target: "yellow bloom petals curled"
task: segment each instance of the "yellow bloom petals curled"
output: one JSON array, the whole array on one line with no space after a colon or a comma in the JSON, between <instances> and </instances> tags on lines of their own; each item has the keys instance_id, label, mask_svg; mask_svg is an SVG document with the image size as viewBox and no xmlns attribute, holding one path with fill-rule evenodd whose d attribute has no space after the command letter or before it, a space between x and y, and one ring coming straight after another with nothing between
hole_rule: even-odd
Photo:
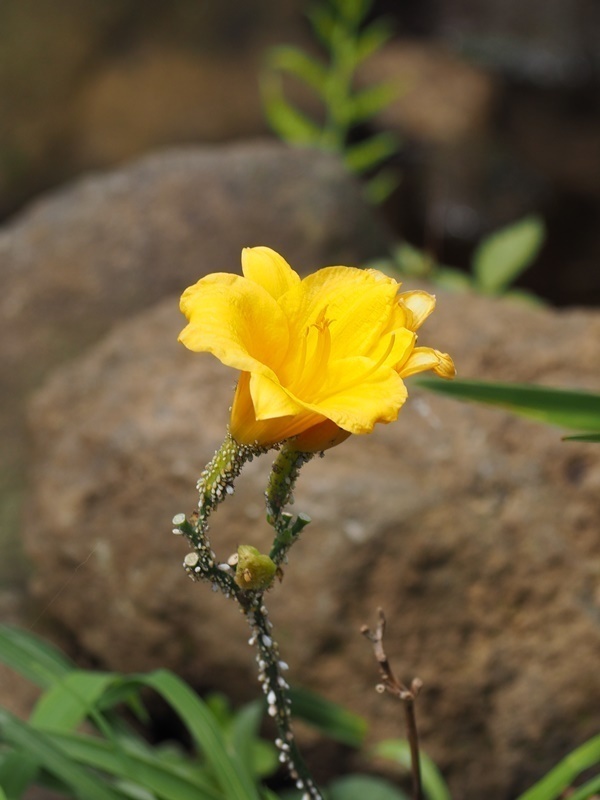
<instances>
[{"instance_id":1,"label":"yellow bloom petals curled","mask_svg":"<svg viewBox=\"0 0 600 800\"><path fill-rule=\"evenodd\" d=\"M394 422L407 396L403 378L428 369L445 378L454 378L454 364L448 355L437 350L416 346L416 332L435 307L435 297L423 291L398 293L399 283L379 271L338 266L321 269L302 280L279 254L267 247L244 248L242 255L243 277L222 272L208 275L183 292L180 307L189 322L178 338L189 350L212 353L226 365L242 370L232 406L230 433L239 444L269 446L294 437L298 449L307 452L327 449L353 434L370 433L377 422Z\"/></svg>"}]
</instances>

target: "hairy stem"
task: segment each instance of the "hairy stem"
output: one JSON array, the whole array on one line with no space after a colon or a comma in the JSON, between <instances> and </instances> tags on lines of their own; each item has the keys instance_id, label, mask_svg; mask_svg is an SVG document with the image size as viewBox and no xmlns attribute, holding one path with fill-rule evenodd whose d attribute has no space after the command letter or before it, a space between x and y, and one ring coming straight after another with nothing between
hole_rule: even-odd
<instances>
[{"instance_id":1,"label":"hairy stem","mask_svg":"<svg viewBox=\"0 0 600 800\"><path fill-rule=\"evenodd\" d=\"M296 788L304 792L302 800L323 800L323 797L311 776L297 746L291 723L291 701L288 693L289 687L282 673L288 669L287 664L280 660L279 649L272 635L272 624L268 617L268 612L261 595L252 596L246 604L241 597L240 602L252 631L251 644L257 644L258 677L267 701L268 713L275 721L279 733L275 743L280 753L279 761L286 765L291 777L295 782Z\"/></svg>"},{"instance_id":2,"label":"hairy stem","mask_svg":"<svg viewBox=\"0 0 600 800\"><path fill-rule=\"evenodd\" d=\"M235 480L239 475L245 463L259 453L264 452L264 448L239 445L228 432L223 443L201 474L197 484L199 495L198 509L189 521L185 514L177 514L173 519L173 533L183 534L193 547L193 551L185 556L183 565L185 570L192 579L209 581L215 591L220 590L228 597L237 593L231 566L226 563L218 563L216 556L211 547L208 520L213 510L229 495L233 493Z\"/></svg>"},{"instance_id":3,"label":"hairy stem","mask_svg":"<svg viewBox=\"0 0 600 800\"><path fill-rule=\"evenodd\" d=\"M267 520L275 530L275 538L269 555L278 566L286 561L287 553L305 526L310 522L310 518L304 514L299 514L295 520L291 514L284 511L285 506L293 500L292 493L301 468L306 463L312 458L314 454L298 452L285 444L278 455L273 464L268 483L266 493Z\"/></svg>"}]
</instances>

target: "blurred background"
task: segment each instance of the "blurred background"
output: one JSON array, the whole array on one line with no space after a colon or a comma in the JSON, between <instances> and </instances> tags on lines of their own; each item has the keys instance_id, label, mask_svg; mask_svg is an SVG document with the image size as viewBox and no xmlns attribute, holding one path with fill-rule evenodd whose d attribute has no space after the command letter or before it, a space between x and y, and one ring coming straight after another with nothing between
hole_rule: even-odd
<instances>
[{"instance_id":1,"label":"blurred background","mask_svg":"<svg viewBox=\"0 0 600 800\"><path fill-rule=\"evenodd\" d=\"M223 437L234 377L211 358L198 358L176 343L182 322L176 303L183 288L209 272L237 269L242 246L269 244L301 272L331 264L380 264L440 293L422 341L453 354L461 377L598 391L600 264L600 2L591 0L375 0L358 26L368 57L338 64L338 105L322 106L323 87L334 87L326 56L352 39L328 34L327 8L349 25L362 0L0 0L0 491L0 618L43 632L84 665L129 672L169 666L201 690L233 691L235 703L256 695L243 621L214 594L185 580L169 520L195 503L193 481ZM600 450L589 443L562 442L558 430L412 389L400 423L350 441L307 467L297 504L315 519L279 594L280 639L298 680L378 721L378 735L397 735L397 710L370 691L375 669L357 630L382 603L402 643L403 666L426 681L421 707L423 740L461 800L505 800L524 788L598 730L600 635L598 520L600 513ZM268 458L252 464L217 522L225 555L247 539L268 547L261 510ZM33 698L0 669L0 701L25 717ZM317 143L326 153L282 147L278 139ZM313 748L326 778L330 757Z\"/></svg>"},{"instance_id":2,"label":"blurred background","mask_svg":"<svg viewBox=\"0 0 600 800\"><path fill-rule=\"evenodd\" d=\"M405 238L446 262L465 269L476 243L493 229L534 212L547 222L547 240L535 264L518 282L555 305L598 305L600 292L600 5L596 0L396 0L376 0L369 17L387 17L394 30L393 39L362 66L358 82L385 80L398 84L398 98L352 135L359 138L378 130L395 131L402 143L392 162L402 179L381 209L396 238ZM304 0L170 0L2 0L0 7L0 221L9 218L40 193L88 171L106 169L160 147L271 136L261 105L259 75L270 47L293 42L318 56L320 50L305 16L308 5ZM311 96L290 87L296 102L311 114L320 113Z\"/></svg>"}]
</instances>

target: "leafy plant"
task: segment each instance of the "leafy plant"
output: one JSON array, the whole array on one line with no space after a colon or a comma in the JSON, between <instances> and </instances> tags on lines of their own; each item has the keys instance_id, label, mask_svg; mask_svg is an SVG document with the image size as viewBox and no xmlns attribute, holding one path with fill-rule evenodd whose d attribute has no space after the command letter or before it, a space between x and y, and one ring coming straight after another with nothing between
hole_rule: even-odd
<instances>
[{"instance_id":1,"label":"leafy plant","mask_svg":"<svg viewBox=\"0 0 600 800\"><path fill-rule=\"evenodd\" d=\"M540 302L534 295L523 290L509 289L515 280L534 262L545 240L546 232L543 220L538 216L530 215L493 232L482 240L472 254L470 275L451 266L440 265L430 254L404 242L394 250L390 267L406 276L425 278L444 288L451 290L474 290L482 294L503 296L526 299L532 302Z\"/></svg>"},{"instance_id":2,"label":"leafy plant","mask_svg":"<svg viewBox=\"0 0 600 800\"><path fill-rule=\"evenodd\" d=\"M263 103L267 120L276 134L283 140L293 145L310 146L339 153L350 171L358 174L373 173L367 183L367 195L375 203L383 201L397 185L397 177L388 169L376 170L401 147L399 138L389 131L374 134L356 143L350 143L350 135L355 127L366 122L387 106L396 97L396 88L389 83L381 83L359 90L354 87L357 68L370 56L379 50L391 38L391 28L385 20L380 18L366 25L373 0L322 0L309 10L308 18L316 38L325 51L326 61L321 61L296 46L281 46L270 49L267 56L267 66L261 81ZM286 99L283 86L283 75L299 81L316 95L323 108L323 121L312 119Z\"/></svg>"},{"instance_id":3,"label":"leafy plant","mask_svg":"<svg viewBox=\"0 0 600 800\"><path fill-rule=\"evenodd\" d=\"M129 797L151 800L194 800L199 796L212 800L260 800L256 779L273 772L278 761L274 749L265 742L258 743L258 726L263 713L260 705L250 705L226 725L221 724L211 709L179 678L166 670L132 676L79 670L52 647L24 631L4 626L0 629L0 659L44 690L28 721L23 722L5 710L0 710L0 784L8 800L17 800L33 784L49 785L67 795L92 800L114 800ZM152 746L114 711L116 706L126 702L144 718L145 714L140 695L142 688L153 688L184 721L199 756L189 756L174 746ZM93 732L82 732L77 729L86 720L91 723Z\"/></svg>"},{"instance_id":4,"label":"leafy plant","mask_svg":"<svg viewBox=\"0 0 600 800\"><path fill-rule=\"evenodd\" d=\"M298 800L302 794L294 790L276 794L260 782L273 774L278 764L274 748L257 734L263 714L262 703L253 702L234 713L224 695L212 695L203 702L184 682L166 670L131 676L80 670L58 651L35 635L17 628L0 625L0 659L43 690L29 720L25 722L0 708L0 800L19 800L31 785L47 786L60 793L83 800L253 800ZM196 752L190 755L173 742L152 745L115 710L125 702L143 722L147 717L140 695L141 688L152 688L175 710L188 729ZM366 720L304 689L291 691L295 714L335 740L360 748L366 732ZM517 800L555 800L585 771L600 764L600 736L596 736L572 752ZM390 782L370 775L354 774L335 779L326 790L328 800L407 800L407 795ZM426 800L451 800L450 792L434 763L421 752L423 787ZM382 741L370 751L370 756L394 761L407 773L410 767L409 742L398 739ZM570 799L589 800L600 788L600 776L594 776L572 792ZM84 731L78 730L84 721L88 723Z\"/></svg>"},{"instance_id":5,"label":"leafy plant","mask_svg":"<svg viewBox=\"0 0 600 800\"><path fill-rule=\"evenodd\" d=\"M265 705L257 700L234 713L224 695L211 695L203 702L183 681L166 669L134 676L80 670L56 649L31 633L7 626L0 626L0 660L43 690L29 720L23 721L0 708L0 800L18 800L31 785L46 785L65 794L88 800L121 800L126 797L150 800L255 800L270 795L259 782L275 772L279 763L275 747L258 736ZM143 723L149 719L139 692L152 688L177 713L189 731L196 752L190 755L175 743L152 745L115 710L125 702ZM295 715L336 740L359 748L367 731L364 719L304 689L291 690ZM84 721L89 724L85 731L78 730Z\"/></svg>"}]
</instances>

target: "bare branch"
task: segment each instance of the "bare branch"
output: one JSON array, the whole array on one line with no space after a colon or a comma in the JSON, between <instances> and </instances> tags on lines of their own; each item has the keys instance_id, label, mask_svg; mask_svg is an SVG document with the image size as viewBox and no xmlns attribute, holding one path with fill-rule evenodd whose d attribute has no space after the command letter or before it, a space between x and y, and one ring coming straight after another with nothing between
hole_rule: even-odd
<instances>
[{"instance_id":1,"label":"bare branch","mask_svg":"<svg viewBox=\"0 0 600 800\"><path fill-rule=\"evenodd\" d=\"M376 630L372 631L366 626L361 626L361 633L371 642L381 677L382 682L376 686L376 690L381 693L386 691L403 702L407 732L411 755L411 767L413 790L413 800L423 800L420 765L418 734L415 711L415 701L423 685L422 681L418 678L413 679L409 688L395 677L383 646L383 640L386 622L383 610L378 608L378 620Z\"/></svg>"}]
</instances>

